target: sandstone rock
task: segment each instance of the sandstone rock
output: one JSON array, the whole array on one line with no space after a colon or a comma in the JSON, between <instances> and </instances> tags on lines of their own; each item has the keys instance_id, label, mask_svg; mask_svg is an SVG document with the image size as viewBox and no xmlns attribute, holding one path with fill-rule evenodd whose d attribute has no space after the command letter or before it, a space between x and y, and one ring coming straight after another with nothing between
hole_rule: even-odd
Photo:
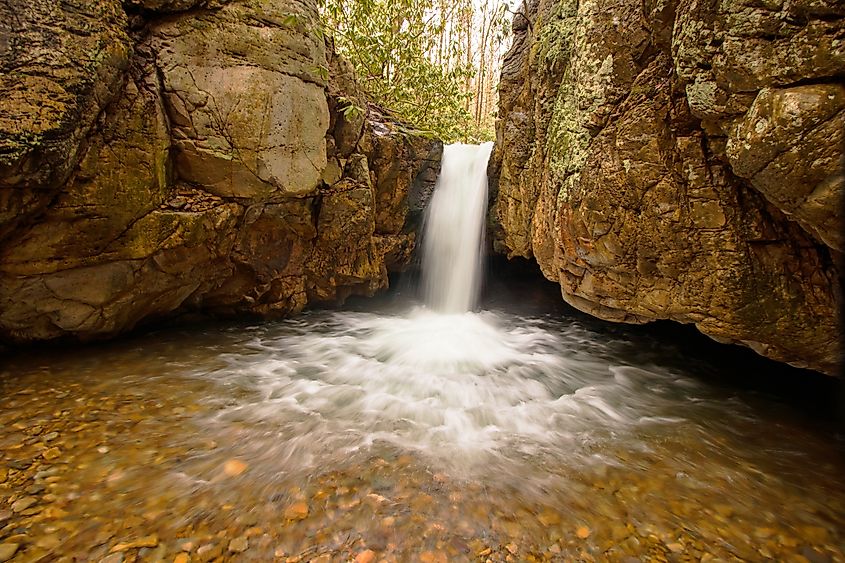
<instances>
[{"instance_id":1,"label":"sandstone rock","mask_svg":"<svg viewBox=\"0 0 845 563\"><path fill-rule=\"evenodd\" d=\"M400 269L409 263L415 242L412 198L416 187L432 184L440 159L440 143L370 113L345 63L328 49L318 30L316 1L124 1L134 20L148 18L132 57L94 69L102 75L83 92L97 92L98 112L109 103L93 127L82 109L66 119L69 138L84 148L62 140L62 150L43 154L37 172L50 180L0 173L0 194L29 194L30 186L49 186L51 202L32 203L42 213L33 221L11 195L0 197L17 218L7 224L7 239L0 248L0 338L13 341L43 340L70 335L87 340L122 333L145 321L191 310L230 316L244 312L276 317L299 311L314 301L339 302L352 293L370 295L387 284L387 269ZM47 34L97 13L102 25L85 24L108 55L120 44L128 54L125 14L108 0L100 0L76 14L63 14L60 6L37 3L28 7L29 35ZM359 123L340 114L339 99L352 100L364 109ZM364 132L377 126L386 133L377 143L364 141ZM32 100L35 107L51 108L46 96ZM396 155L404 160L386 166L385 155ZM51 43L61 62L71 56ZM0 53L15 63L19 51ZM116 9L111 21L99 11ZM9 123L23 118L9 113ZM0 139L16 140L0 131ZM163 18L156 11L175 12Z\"/></svg>"},{"instance_id":2,"label":"sandstone rock","mask_svg":"<svg viewBox=\"0 0 845 563\"><path fill-rule=\"evenodd\" d=\"M68 177L81 156L80 147L100 113L118 93L128 64L131 47L126 30L126 17L118 0L102 0L95 2L71 0L60 5L46 0L28 1L14 0L0 3L0 240L44 209Z\"/></svg>"},{"instance_id":3,"label":"sandstone rock","mask_svg":"<svg viewBox=\"0 0 845 563\"><path fill-rule=\"evenodd\" d=\"M210 9L222 7L228 0L123 0L124 4L130 8L138 8L146 10L165 12L175 12L187 10L197 7Z\"/></svg>"},{"instance_id":4,"label":"sandstone rock","mask_svg":"<svg viewBox=\"0 0 845 563\"><path fill-rule=\"evenodd\" d=\"M14 502L11 507L14 513L19 513L24 511L37 504L38 503L38 499L34 497L24 497Z\"/></svg>"},{"instance_id":5,"label":"sandstone rock","mask_svg":"<svg viewBox=\"0 0 845 563\"><path fill-rule=\"evenodd\" d=\"M228 545L228 551L234 553L241 553L245 551L249 548L248 538L242 536L231 540Z\"/></svg>"},{"instance_id":6,"label":"sandstone rock","mask_svg":"<svg viewBox=\"0 0 845 563\"><path fill-rule=\"evenodd\" d=\"M312 2L245 2L227 5L219 11L168 21L155 27L149 46L154 53L163 81L167 109L172 121L178 174L184 181L204 186L207 191L219 196L245 198L265 198L273 196L302 196L314 191L327 164L324 139L329 121L324 79L317 71L327 65L324 44L315 33L300 30L318 27L316 8ZM299 22L296 26L285 22L292 18Z\"/></svg>"},{"instance_id":7,"label":"sandstone rock","mask_svg":"<svg viewBox=\"0 0 845 563\"><path fill-rule=\"evenodd\" d=\"M443 148L442 142L419 135L409 134L408 129L376 117L368 125L363 143L373 146L367 153L371 170L375 173L376 231L381 234L399 234L406 228L405 217L409 222L407 227L414 228L421 224L424 211L430 200L439 172Z\"/></svg>"},{"instance_id":8,"label":"sandstone rock","mask_svg":"<svg viewBox=\"0 0 845 563\"><path fill-rule=\"evenodd\" d=\"M845 165L842 148L845 141L845 84L815 84L780 89L764 88L758 94L748 112L736 124L728 137L726 152L734 174L750 179L753 186L768 200L821 242L838 251L845 250L843 214L840 206L845 189Z\"/></svg>"},{"instance_id":9,"label":"sandstone rock","mask_svg":"<svg viewBox=\"0 0 845 563\"><path fill-rule=\"evenodd\" d=\"M156 547L159 542L158 537L155 534L146 536L130 541L117 544L110 549L111 553L127 551L127 550L145 547Z\"/></svg>"},{"instance_id":10,"label":"sandstone rock","mask_svg":"<svg viewBox=\"0 0 845 563\"><path fill-rule=\"evenodd\" d=\"M287 507L284 512L284 517L289 520L299 520L303 519L307 517L309 513L309 509L307 504L303 502L297 502Z\"/></svg>"},{"instance_id":11,"label":"sandstone rock","mask_svg":"<svg viewBox=\"0 0 845 563\"><path fill-rule=\"evenodd\" d=\"M10 560L17 552L20 546L19 544L13 543L5 542L0 544L0 562L4 562Z\"/></svg>"},{"instance_id":12,"label":"sandstone rock","mask_svg":"<svg viewBox=\"0 0 845 563\"><path fill-rule=\"evenodd\" d=\"M229 476L237 476L243 473L248 468L247 464L237 459L231 459L226 461L223 468L225 474Z\"/></svg>"},{"instance_id":13,"label":"sandstone rock","mask_svg":"<svg viewBox=\"0 0 845 563\"><path fill-rule=\"evenodd\" d=\"M842 158L841 84L835 83L843 57L841 6L803 2L780 6L746 2L657 4L620 0L529 0L524 14L514 19L515 39L503 69L496 148L490 165L495 201L492 208L494 248L511 256L535 257L545 276L561 284L564 299L579 309L608 320L639 323L663 318L696 325L702 332L720 340L741 343L775 359L831 373L838 369L838 250L841 246L842 177L836 173Z\"/></svg>"}]
</instances>

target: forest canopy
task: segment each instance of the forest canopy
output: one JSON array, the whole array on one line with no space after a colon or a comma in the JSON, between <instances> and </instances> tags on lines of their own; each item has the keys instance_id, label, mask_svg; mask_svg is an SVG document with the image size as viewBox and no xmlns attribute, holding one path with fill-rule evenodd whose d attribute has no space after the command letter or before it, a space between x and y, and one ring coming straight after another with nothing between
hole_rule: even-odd
<instances>
[{"instance_id":1,"label":"forest canopy","mask_svg":"<svg viewBox=\"0 0 845 563\"><path fill-rule=\"evenodd\" d=\"M338 50L354 67L359 83L373 102L395 113L397 117L448 142L479 142L493 139L498 78L502 59L510 33L510 11L506 0L327 0L323 12L323 20L329 34L333 36Z\"/></svg>"}]
</instances>

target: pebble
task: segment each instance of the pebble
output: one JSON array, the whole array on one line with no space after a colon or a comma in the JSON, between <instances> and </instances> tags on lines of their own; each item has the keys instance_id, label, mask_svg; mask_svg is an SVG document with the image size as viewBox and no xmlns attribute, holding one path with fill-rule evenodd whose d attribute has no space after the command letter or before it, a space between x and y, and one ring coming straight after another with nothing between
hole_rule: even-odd
<instances>
[{"instance_id":1,"label":"pebble","mask_svg":"<svg viewBox=\"0 0 845 563\"><path fill-rule=\"evenodd\" d=\"M29 543L30 539L26 534L22 533L18 533L5 538L5 541L9 543L15 543L20 544Z\"/></svg>"},{"instance_id":2,"label":"pebble","mask_svg":"<svg viewBox=\"0 0 845 563\"><path fill-rule=\"evenodd\" d=\"M303 478L278 472L262 456L235 458L241 440L251 434L250 422L239 422L235 430L218 429L203 438L181 435L180 422L174 423L175 405L187 396L170 398L136 390L124 395L112 389L104 399L84 395L91 390L82 385L62 405L40 390L32 396L49 398L24 416L0 413L0 500L0 549L17 544L11 559L70 563L74 558L105 563L271 560L275 550L276 560L377 562L420 561L428 563L474 559L496 561L619 561L730 560L733 553L746 559L822 563L842 560L844 497L834 494L829 506L820 505L814 491L801 505L787 488L766 489L780 502L798 502L796 509L781 515L757 495L752 482L736 481L738 499L722 494L731 504L715 505L690 486L694 483L714 484L708 471L718 475L721 467L703 460L701 468L671 456L674 447L641 457L630 452L626 468L585 468L567 483L572 490L557 489L537 498L530 490L506 491L495 481L457 479L451 474L438 474L414 455L375 460L354 459L335 468L329 465ZM45 422L38 438L30 431L41 407L47 417L54 409L64 419ZM189 403L179 408L179 422L208 413ZM56 452L69 463L46 462L50 451ZM178 473L190 478L190 485L167 479ZM274 474L270 492L266 480L251 478ZM143 541L156 530L159 543ZM549 479L561 477L549 466ZM73 400L87 397L78 409ZM680 469L688 476L675 479ZM31 408L18 405L13 412Z\"/></svg>"},{"instance_id":3,"label":"pebble","mask_svg":"<svg viewBox=\"0 0 845 563\"><path fill-rule=\"evenodd\" d=\"M560 524L561 518L558 512L550 510L545 510L537 517L540 522L544 526L551 526L555 525Z\"/></svg>"},{"instance_id":4,"label":"pebble","mask_svg":"<svg viewBox=\"0 0 845 563\"><path fill-rule=\"evenodd\" d=\"M420 554L419 560L423 563L448 563L448 559L444 553L439 551L435 552L431 551L425 551Z\"/></svg>"},{"instance_id":5,"label":"pebble","mask_svg":"<svg viewBox=\"0 0 845 563\"><path fill-rule=\"evenodd\" d=\"M374 551L368 549L357 554L355 558L355 563L371 563L375 559L376 555Z\"/></svg>"},{"instance_id":6,"label":"pebble","mask_svg":"<svg viewBox=\"0 0 845 563\"><path fill-rule=\"evenodd\" d=\"M303 519L307 517L309 513L309 509L308 505L304 502L298 502L291 505L286 508L284 513L284 517L289 520L299 520Z\"/></svg>"},{"instance_id":7,"label":"pebble","mask_svg":"<svg viewBox=\"0 0 845 563\"><path fill-rule=\"evenodd\" d=\"M177 549L180 551L189 552L193 551L196 546L196 540L192 538L184 538L177 541Z\"/></svg>"},{"instance_id":8,"label":"pebble","mask_svg":"<svg viewBox=\"0 0 845 563\"><path fill-rule=\"evenodd\" d=\"M18 513L22 512L36 504L38 501L38 499L34 497L25 497L18 500L13 503L11 508L14 513Z\"/></svg>"},{"instance_id":9,"label":"pebble","mask_svg":"<svg viewBox=\"0 0 845 563\"><path fill-rule=\"evenodd\" d=\"M228 551L234 553L241 553L247 550L249 546L247 537L241 536L230 541L228 545Z\"/></svg>"},{"instance_id":10,"label":"pebble","mask_svg":"<svg viewBox=\"0 0 845 563\"><path fill-rule=\"evenodd\" d=\"M222 547L215 544L207 544L200 546L197 550L197 555L200 561L210 561L214 559L219 556L222 552Z\"/></svg>"},{"instance_id":11,"label":"pebble","mask_svg":"<svg viewBox=\"0 0 845 563\"><path fill-rule=\"evenodd\" d=\"M5 562L12 558L19 549L20 545L16 543L0 543L0 562Z\"/></svg>"},{"instance_id":12,"label":"pebble","mask_svg":"<svg viewBox=\"0 0 845 563\"><path fill-rule=\"evenodd\" d=\"M61 451L58 447L54 447L46 450L41 454L47 461L52 460L57 458L61 456Z\"/></svg>"},{"instance_id":13,"label":"pebble","mask_svg":"<svg viewBox=\"0 0 845 563\"><path fill-rule=\"evenodd\" d=\"M153 534L148 536L143 537L127 542L117 544L110 549L111 553L123 551L130 549L145 547L154 547L158 545L159 541L157 535Z\"/></svg>"},{"instance_id":14,"label":"pebble","mask_svg":"<svg viewBox=\"0 0 845 563\"><path fill-rule=\"evenodd\" d=\"M247 470L248 466L245 462L237 459L231 459L226 461L223 468L225 475L232 477L240 475Z\"/></svg>"},{"instance_id":15,"label":"pebble","mask_svg":"<svg viewBox=\"0 0 845 563\"><path fill-rule=\"evenodd\" d=\"M44 549L52 550L62 544L61 539L55 535L49 535L43 536L37 539L35 545Z\"/></svg>"}]
</instances>

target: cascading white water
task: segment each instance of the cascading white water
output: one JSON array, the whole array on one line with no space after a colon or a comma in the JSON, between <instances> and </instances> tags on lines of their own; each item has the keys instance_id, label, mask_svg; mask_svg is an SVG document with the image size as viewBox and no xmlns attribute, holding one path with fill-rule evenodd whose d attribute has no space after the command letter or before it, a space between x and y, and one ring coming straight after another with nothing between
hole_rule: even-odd
<instances>
[{"instance_id":1,"label":"cascading white water","mask_svg":"<svg viewBox=\"0 0 845 563\"><path fill-rule=\"evenodd\" d=\"M547 319L531 319L495 311L474 311L480 283L487 195L486 169L493 144L445 146L441 172L425 222L423 267L426 305L401 312L375 314L358 311L314 312L256 332L241 353L225 355L226 366L210 375L232 389L242 389L242 399L233 400L228 392L217 420L227 427L231 422L273 423L272 442L255 446L291 471L374 447L385 447L418 452L462 472L517 466L532 458L590 461L592 453L577 454L579 442L593 444L601 429L619 433L671 418L642 415L657 410L651 401L629 402L628 368L602 360L604 345L582 328ZM636 371L637 379L645 381L648 375Z\"/></svg>"},{"instance_id":2,"label":"cascading white water","mask_svg":"<svg viewBox=\"0 0 845 563\"><path fill-rule=\"evenodd\" d=\"M453 144L444 147L441 170L427 214L424 235L423 273L426 304L435 311L446 313L459 313L471 310L475 304L480 283L484 234L484 219L487 208L487 166L493 143L489 142L481 145Z\"/></svg>"}]
</instances>

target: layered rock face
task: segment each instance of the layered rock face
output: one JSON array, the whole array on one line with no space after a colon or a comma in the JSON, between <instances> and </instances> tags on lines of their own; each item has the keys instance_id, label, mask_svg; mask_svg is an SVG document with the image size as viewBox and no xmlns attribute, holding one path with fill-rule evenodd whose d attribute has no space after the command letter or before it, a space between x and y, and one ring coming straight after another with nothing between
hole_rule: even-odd
<instances>
[{"instance_id":1,"label":"layered rock face","mask_svg":"<svg viewBox=\"0 0 845 563\"><path fill-rule=\"evenodd\" d=\"M343 61L337 59L320 34L315 0L169 0L145 0L54 3L10 0L0 4L0 38L0 316L0 334L6 340L25 341L67 336L90 338L127 331L143 320L167 315L178 310L286 315L318 302L339 302L351 294L369 295L386 286L388 269L401 269L408 261L415 242L414 218L436 178L442 146L368 112Z\"/></svg>"},{"instance_id":2,"label":"layered rock face","mask_svg":"<svg viewBox=\"0 0 845 563\"><path fill-rule=\"evenodd\" d=\"M511 256L535 257L545 276L560 283L565 301L582 310L608 320L637 323L663 318L693 324L716 340L742 343L774 359L833 374L840 369L839 278L843 245L843 135L845 120L845 4L833 1L758 2L751 0L644 2L629 0L529 0L514 20L515 40L504 67L500 91L500 119L491 170L496 192L492 211L495 249Z\"/></svg>"}]
</instances>

